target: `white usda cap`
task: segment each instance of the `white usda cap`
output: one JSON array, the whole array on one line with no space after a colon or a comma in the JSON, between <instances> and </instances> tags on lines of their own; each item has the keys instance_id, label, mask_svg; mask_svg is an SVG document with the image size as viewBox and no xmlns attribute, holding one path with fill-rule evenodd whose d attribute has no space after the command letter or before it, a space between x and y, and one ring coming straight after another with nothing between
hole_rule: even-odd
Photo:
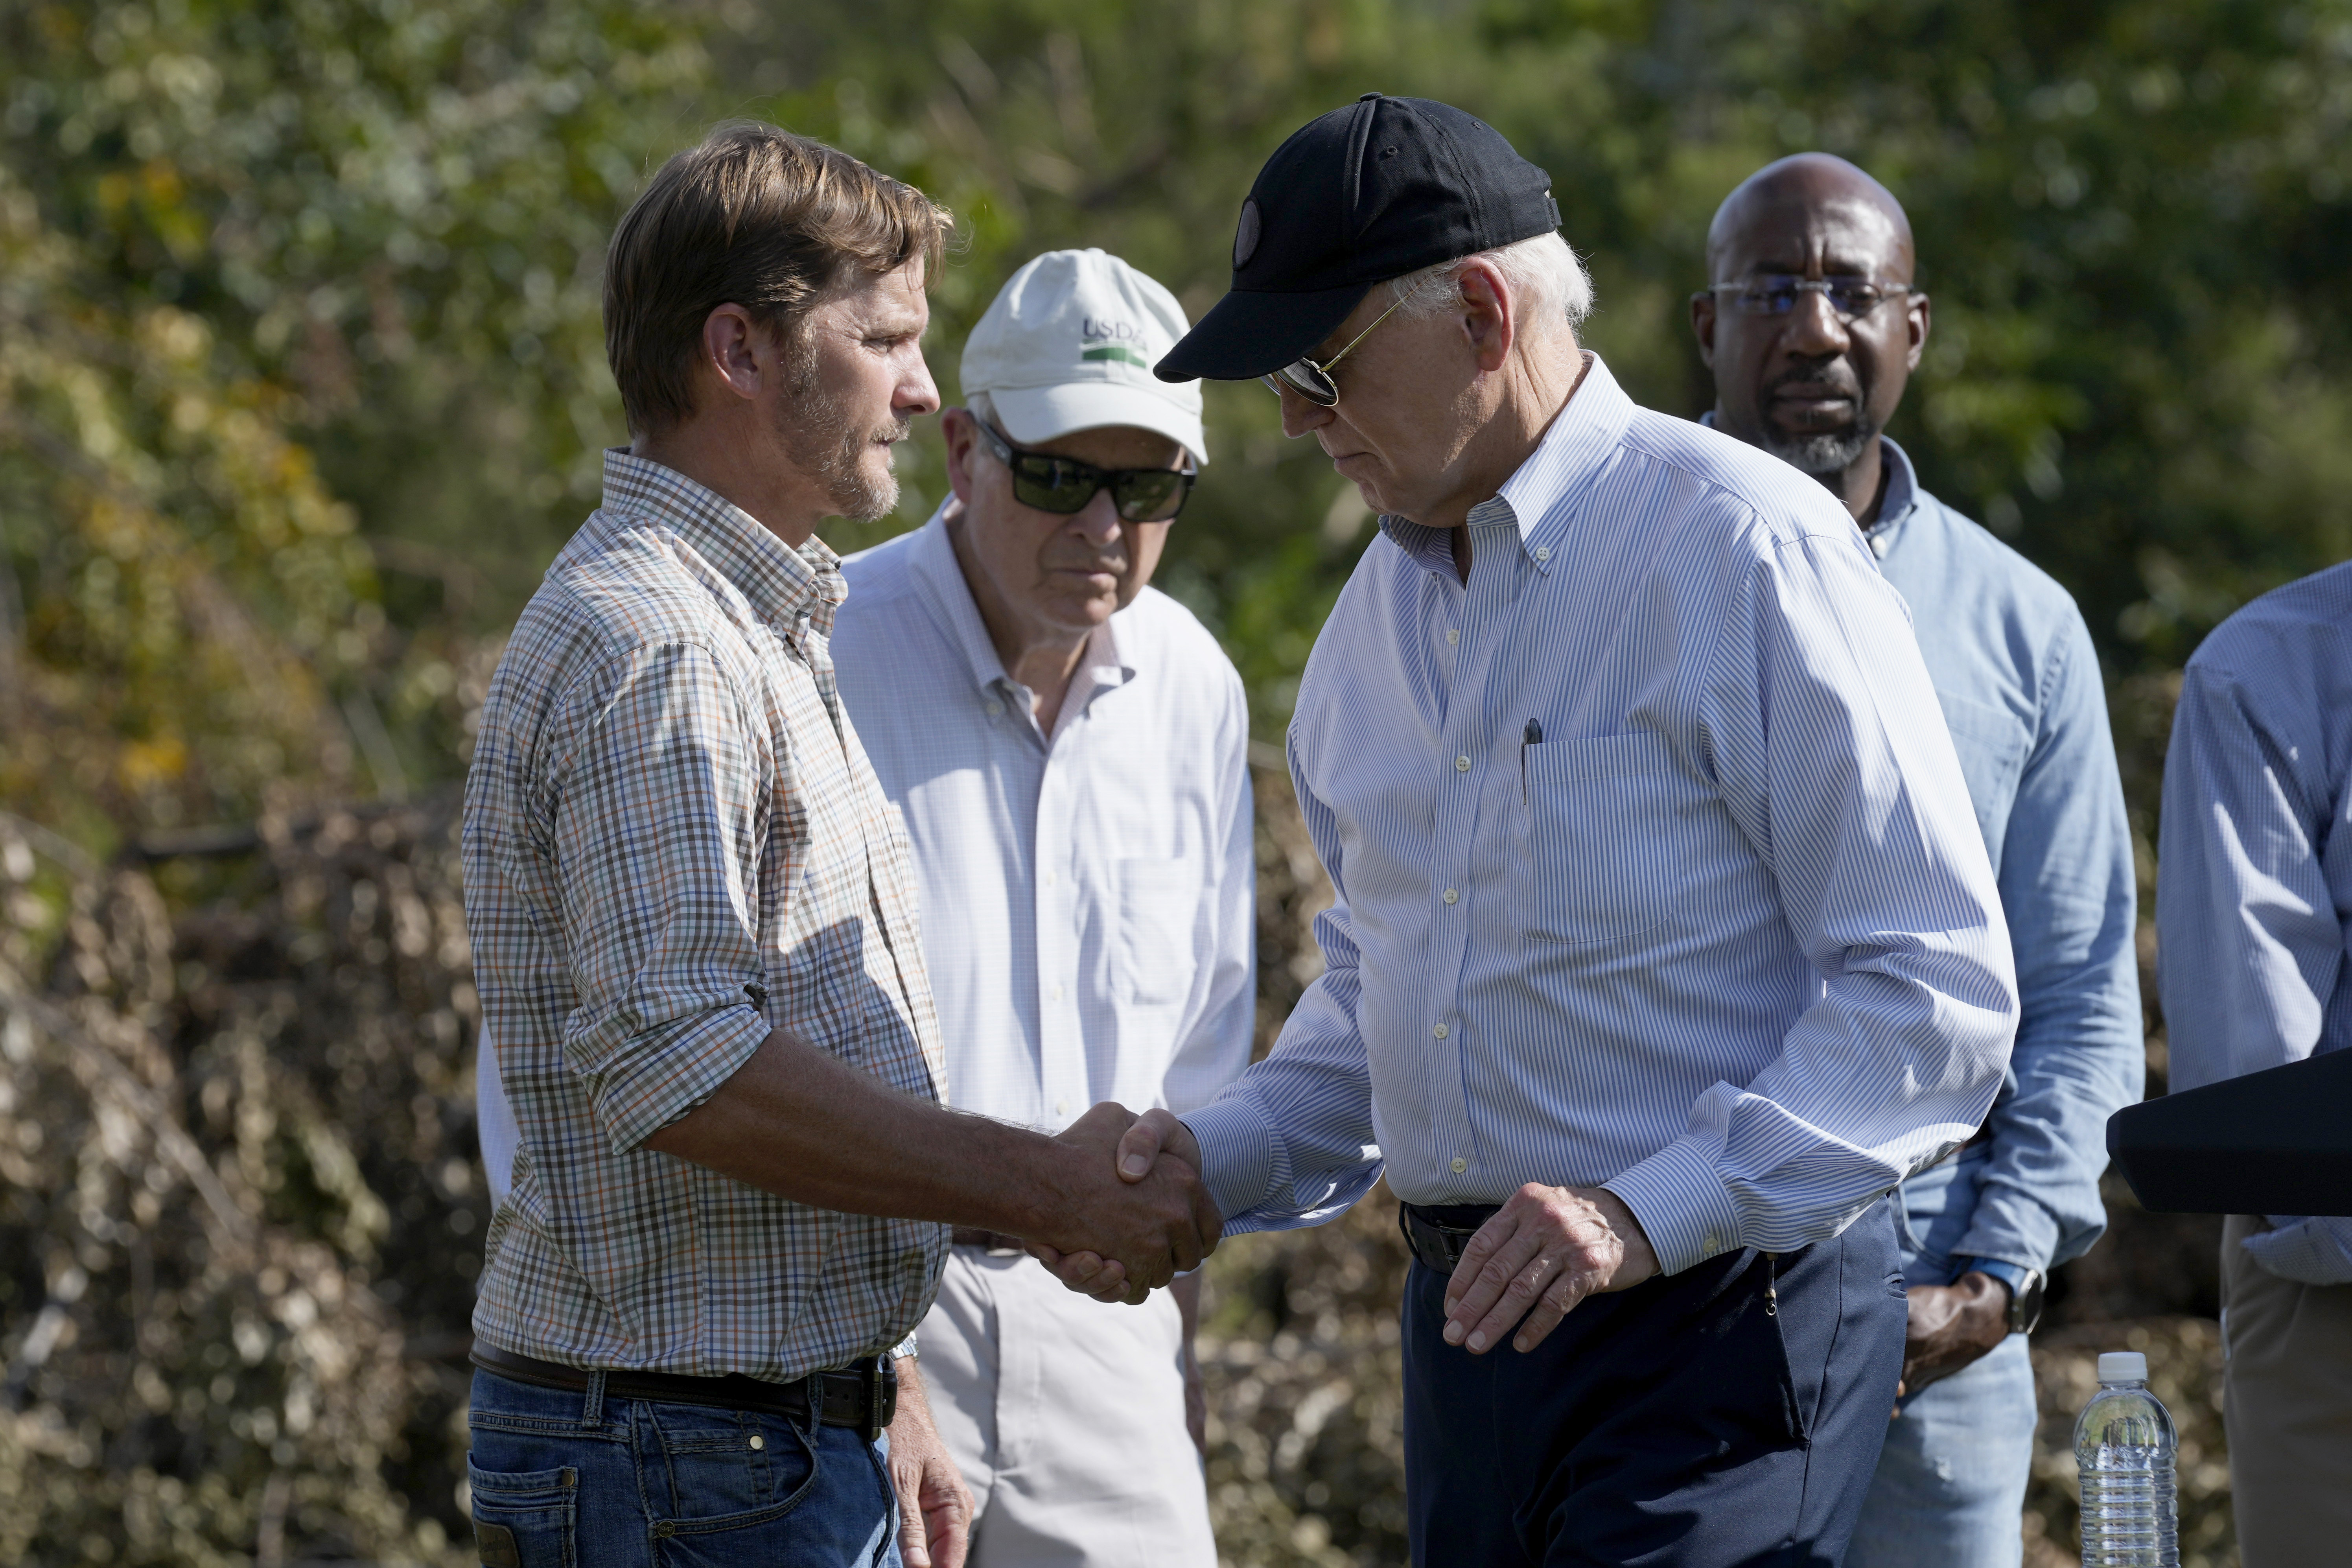
<instances>
[{"instance_id":1,"label":"white usda cap","mask_svg":"<svg viewBox=\"0 0 2352 1568\"><path fill-rule=\"evenodd\" d=\"M2138 1352L2101 1352L2097 1364L2097 1377L2102 1384L2132 1381L2146 1382L2147 1373L2146 1354Z\"/></svg>"},{"instance_id":2,"label":"white usda cap","mask_svg":"<svg viewBox=\"0 0 2352 1568\"><path fill-rule=\"evenodd\" d=\"M1181 307L1165 287L1099 248L1047 252L1028 262L1009 279L967 340L960 370L963 395L986 392L1007 437L1023 445L1045 442L1081 429L1123 425L1150 430L1178 441L1197 463L1206 462L1199 384L1162 383L1151 369L1190 328Z\"/></svg>"}]
</instances>

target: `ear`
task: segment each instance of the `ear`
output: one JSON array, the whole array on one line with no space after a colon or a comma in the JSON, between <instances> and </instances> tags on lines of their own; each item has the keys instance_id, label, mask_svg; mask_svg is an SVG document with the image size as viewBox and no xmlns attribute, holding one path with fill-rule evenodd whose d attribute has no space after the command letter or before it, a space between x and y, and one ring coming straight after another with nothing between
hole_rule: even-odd
<instances>
[{"instance_id":1,"label":"ear","mask_svg":"<svg viewBox=\"0 0 2352 1568\"><path fill-rule=\"evenodd\" d=\"M778 359L773 332L757 323L740 304L727 303L716 307L706 319L701 335L702 368L709 371L724 391L746 402L758 399L764 377L773 373Z\"/></svg>"},{"instance_id":2,"label":"ear","mask_svg":"<svg viewBox=\"0 0 2352 1568\"><path fill-rule=\"evenodd\" d=\"M941 416L941 431L946 451L946 467L952 493L959 501L970 507L976 489L973 468L979 457L979 436L975 417L966 407L946 408Z\"/></svg>"},{"instance_id":3,"label":"ear","mask_svg":"<svg viewBox=\"0 0 2352 1568\"><path fill-rule=\"evenodd\" d=\"M1516 341L1516 304L1497 270L1485 259L1473 259L1463 266L1458 275L1462 299L1458 317L1482 373L1492 374L1502 369Z\"/></svg>"},{"instance_id":4,"label":"ear","mask_svg":"<svg viewBox=\"0 0 2352 1568\"><path fill-rule=\"evenodd\" d=\"M1713 290L1700 290L1690 297L1691 321L1703 364L1712 370L1715 354L1715 332L1717 321L1717 302Z\"/></svg>"},{"instance_id":5,"label":"ear","mask_svg":"<svg viewBox=\"0 0 2352 1568\"><path fill-rule=\"evenodd\" d=\"M1909 300L1906 314L1908 332L1907 368L1916 371L1922 358L1931 326L1931 301L1927 295L1920 294Z\"/></svg>"}]
</instances>

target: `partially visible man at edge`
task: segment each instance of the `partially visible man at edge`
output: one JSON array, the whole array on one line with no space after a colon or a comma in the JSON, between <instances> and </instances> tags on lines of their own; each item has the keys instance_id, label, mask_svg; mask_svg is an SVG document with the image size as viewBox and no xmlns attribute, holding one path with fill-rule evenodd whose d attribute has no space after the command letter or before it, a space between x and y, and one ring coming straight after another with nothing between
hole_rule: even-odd
<instances>
[{"instance_id":1,"label":"partially visible man at edge","mask_svg":"<svg viewBox=\"0 0 2352 1568\"><path fill-rule=\"evenodd\" d=\"M2352 562L2274 589L2235 612L2201 642L2185 669L2165 765L2157 899L2158 981L2169 1040L2169 1089L2186 1090L2352 1047ZM2231 1215L2223 1225L2221 1264L2225 1415L2233 1517L2244 1568L2299 1568L2344 1562L2352 1528L2352 1217Z\"/></svg>"},{"instance_id":2,"label":"partially visible man at edge","mask_svg":"<svg viewBox=\"0 0 2352 1568\"><path fill-rule=\"evenodd\" d=\"M1889 582L1904 595L2000 884L2018 978L2021 1018L2002 1088L1985 1123L1960 1152L1906 1180L1895 1210L1908 1300L1903 1394L1846 1562L1849 1568L2017 1568L2037 1415L2028 1342L2050 1268L2086 1251L2105 1227L2100 1187L2107 1116L2142 1095L2145 1054L2136 949L2136 868L2097 658L2077 607L2058 583L1920 487L1907 455L1884 434L1927 341L1930 302L1914 287L1914 237L1901 204L1874 178L1841 158L1808 153L1767 165L1727 196L1709 230L1708 288L1692 296L1692 321L1718 396L1706 422L1810 473L1843 503Z\"/></svg>"},{"instance_id":3,"label":"partially visible man at edge","mask_svg":"<svg viewBox=\"0 0 2352 1568\"><path fill-rule=\"evenodd\" d=\"M823 145L761 124L737 124L667 163L616 229L604 272L607 347L635 441L605 456L604 503L559 556L519 622L492 684L469 776L463 837L467 918L485 1015L520 1131L509 1193L492 1218L477 1313L468 1482L485 1562L644 1563L680 1535L714 1564L958 1563L971 1506L909 1375L899 1399L892 1356L931 1303L951 1223L1108 1247L1154 1285L1195 1264L1217 1235L1217 1217L1184 1168L1144 1192L1115 1179L1111 1142L1130 1118L1105 1106L1056 1139L941 1109L942 1053L920 951L905 837L839 704L827 636L844 589L836 558L812 532L824 516L878 517L896 501L889 447L939 402L919 345L948 216L919 193Z\"/></svg>"},{"instance_id":4,"label":"partially visible man at edge","mask_svg":"<svg viewBox=\"0 0 2352 1568\"><path fill-rule=\"evenodd\" d=\"M1239 676L1214 639L1181 605L1148 587L1205 452L1199 387L1159 382L1149 368L1187 329L1181 307L1163 287L1116 258L1089 249L1035 257L1009 279L967 340L960 375L965 405L941 418L951 491L925 527L845 562L850 591L834 637L845 702L909 833L925 915L923 936L957 1107L1054 1132L1100 1100L1189 1110L1207 1101L1248 1063L1252 1033L1253 850L1247 706ZM959 1226L936 1304L919 1330L919 1356L941 1436L975 1497L973 1567L1216 1568L1203 1476L1188 1416L1204 1416L1192 1347L1199 1275L1135 1308L1111 1311L1065 1289L1009 1237Z\"/></svg>"},{"instance_id":5,"label":"partially visible man at edge","mask_svg":"<svg viewBox=\"0 0 2352 1568\"><path fill-rule=\"evenodd\" d=\"M1165 378L1268 376L1291 436L1310 433L1383 520L1309 657L1287 740L1294 785L1338 900L1316 923L1328 967L1294 1012L1274 1053L1200 1112L1148 1111L1122 1142L1122 1168L1147 1173L1158 1146L1195 1159L1235 1231L1319 1223L1358 1199L1386 1166L1415 1256L1402 1309L1407 1506L1413 1560L1426 1568L1633 1561L1698 1568L1840 1558L1883 1442L1900 1364L1904 1311L1887 1192L1970 1135L1998 1089L2017 1005L1997 887L1904 612L1841 508L1794 470L1724 437L1636 407L1574 335L1590 285L1559 238L1549 179L1481 121L1443 104L1373 94L1301 130L1268 160L1240 214L1232 289L1158 369ZM1122 1287L1118 1264L1062 1258L1079 1288Z\"/></svg>"}]
</instances>

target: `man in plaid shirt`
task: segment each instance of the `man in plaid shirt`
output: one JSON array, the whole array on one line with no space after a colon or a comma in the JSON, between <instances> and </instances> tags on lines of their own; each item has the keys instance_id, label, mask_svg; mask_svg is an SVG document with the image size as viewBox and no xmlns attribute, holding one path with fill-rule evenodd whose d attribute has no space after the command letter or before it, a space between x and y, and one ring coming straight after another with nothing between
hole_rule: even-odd
<instances>
[{"instance_id":1,"label":"man in plaid shirt","mask_svg":"<svg viewBox=\"0 0 2352 1568\"><path fill-rule=\"evenodd\" d=\"M941 1109L943 1048L922 963L907 838L839 702L828 635L845 590L836 558L813 533L825 516L878 517L896 502L889 447L940 402L919 348L947 216L920 194L814 142L748 123L725 127L663 167L616 230L606 266L607 348L635 441L606 455L604 503L560 555L517 626L486 705L465 807L466 900L486 1021L519 1127L511 1188L492 1220L477 1315L469 1488L485 1564L664 1562L688 1542L698 1563L957 1564L971 1501L940 1445L903 1350L934 1294L952 1224L1118 1257L1138 1283L1162 1284L1213 1247L1221 1222L1190 1170L1128 1187L1111 1167L1126 1112L1105 1105L1055 1138Z\"/></svg>"}]
</instances>

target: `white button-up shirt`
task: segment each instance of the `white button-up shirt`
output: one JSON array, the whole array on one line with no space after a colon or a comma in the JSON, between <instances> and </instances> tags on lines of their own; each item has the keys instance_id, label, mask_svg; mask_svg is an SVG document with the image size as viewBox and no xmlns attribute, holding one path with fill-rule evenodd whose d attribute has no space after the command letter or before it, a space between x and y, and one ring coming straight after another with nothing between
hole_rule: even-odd
<instances>
[{"instance_id":1,"label":"white button-up shirt","mask_svg":"<svg viewBox=\"0 0 2352 1568\"><path fill-rule=\"evenodd\" d=\"M961 571L943 519L937 515L922 529L845 561L850 593L836 619L834 650L845 707L913 842L924 951L945 1038L950 1104L1002 1120L1056 1131L1100 1100L1186 1110L1206 1102L1248 1063L1253 1026L1254 868L1245 698L1238 675L1212 636L1174 600L1148 588L1091 639L1049 737L1034 721L1032 693L1007 678Z\"/></svg>"},{"instance_id":2,"label":"white button-up shirt","mask_svg":"<svg viewBox=\"0 0 2352 1568\"><path fill-rule=\"evenodd\" d=\"M1328 967L1290 1017L1276 1049L1215 1103L1189 1116L1230 1230L1312 1223L1355 1201L1382 1169L1404 1200L1431 1205L1499 1203L1524 1183L1606 1184L1635 1211L1668 1272L1739 1246L1787 1251L1834 1234L1907 1173L1970 1134L1998 1090L2019 1012L2008 933L1982 837L1906 614L1843 510L1815 480L1741 443L1633 405L1596 357L1570 403L1498 496L1469 512L1474 567L1462 584L1444 532L1387 518L1319 637L1301 684L1288 749L1301 808L1339 899L1316 927Z\"/></svg>"}]
</instances>

